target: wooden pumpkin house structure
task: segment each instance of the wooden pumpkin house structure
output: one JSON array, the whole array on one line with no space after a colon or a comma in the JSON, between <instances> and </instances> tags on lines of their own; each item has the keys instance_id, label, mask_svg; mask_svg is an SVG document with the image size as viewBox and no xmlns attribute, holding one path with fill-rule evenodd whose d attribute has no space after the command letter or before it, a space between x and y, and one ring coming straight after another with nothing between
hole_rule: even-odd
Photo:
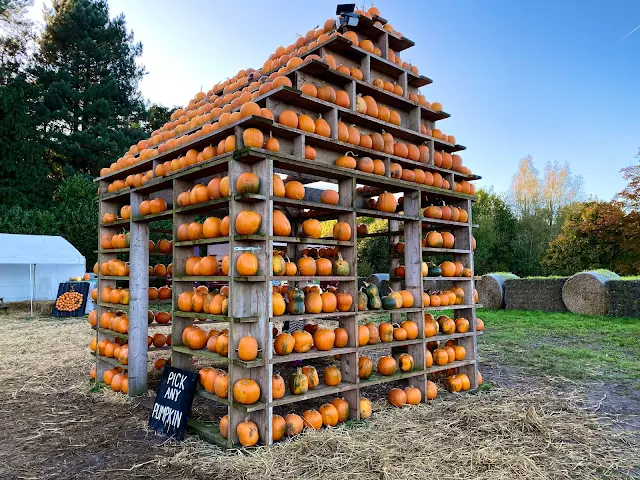
<instances>
[{"instance_id":1,"label":"wooden pumpkin house structure","mask_svg":"<svg viewBox=\"0 0 640 480\"><path fill-rule=\"evenodd\" d=\"M390 403L415 403L434 397L434 380L455 392L478 387L476 306L474 297L472 215L474 176L456 153L466 149L435 125L449 116L438 102L429 103L418 89L433 82L400 57L413 44L373 8L355 12L349 26L343 17L330 19L287 47L278 47L261 68L244 70L205 93L199 92L185 109L176 110L167 124L100 173L99 307L93 317L98 381L116 381L116 388L133 396L147 392L148 353L153 349L170 349L173 367L202 370L198 395L226 409L226 416L190 424L206 438L226 445L267 443L298 433L304 424L316 426L370 415L366 388L389 382L406 384L406 393L390 392ZM373 284L358 288L357 243L368 237L389 238L391 294L381 299ZM170 299L148 283L162 277L150 266L149 235L161 219L172 222L170 252L172 265ZM168 311L159 328L171 319L171 337L162 346L149 338L151 302L168 302L153 308ZM324 326L310 325L290 335L281 331L282 323L311 320ZM302 400L319 404L302 418L286 413ZM387 231L369 233L363 219L385 219ZM322 358L336 359L319 374L307 364ZM294 362L302 362L304 369L279 377ZM332 232L322 234L324 221L337 221ZM426 264L424 258L438 258L439 266ZM427 280L447 287L427 288Z\"/></svg>"}]
</instances>

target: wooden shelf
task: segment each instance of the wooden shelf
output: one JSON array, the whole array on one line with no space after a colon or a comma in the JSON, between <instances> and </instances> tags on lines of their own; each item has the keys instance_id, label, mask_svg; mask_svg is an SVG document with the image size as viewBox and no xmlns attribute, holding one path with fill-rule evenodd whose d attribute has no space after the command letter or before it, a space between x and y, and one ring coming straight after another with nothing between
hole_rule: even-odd
<instances>
[{"instance_id":1,"label":"wooden shelf","mask_svg":"<svg viewBox=\"0 0 640 480\"><path fill-rule=\"evenodd\" d=\"M386 376L381 375L376 373L372 374L368 379L360 379L359 384L360 387L366 387L400 380L418 376L423 375L427 372L424 370L414 370L410 372L397 372L392 375Z\"/></svg>"},{"instance_id":2,"label":"wooden shelf","mask_svg":"<svg viewBox=\"0 0 640 480\"><path fill-rule=\"evenodd\" d=\"M449 227L455 227L468 228L470 225L467 223L460 222L456 222L449 220L443 220L424 217L420 220L422 220L423 224L434 225L441 225Z\"/></svg>"},{"instance_id":3,"label":"wooden shelf","mask_svg":"<svg viewBox=\"0 0 640 480\"><path fill-rule=\"evenodd\" d=\"M190 418L187 421L187 426L189 430L197 435L202 439L208 442L216 445L224 449L228 448L228 442L220 433L219 426L219 422L203 421L198 419Z\"/></svg>"},{"instance_id":4,"label":"wooden shelf","mask_svg":"<svg viewBox=\"0 0 640 480\"><path fill-rule=\"evenodd\" d=\"M128 370L128 365L121 364L118 360L114 358L110 358L105 356L95 355L96 359L117 367L121 367L124 370Z\"/></svg>"},{"instance_id":5,"label":"wooden shelf","mask_svg":"<svg viewBox=\"0 0 640 480\"><path fill-rule=\"evenodd\" d=\"M341 213L348 213L352 211L352 207L346 207L338 205L333 205L303 200L297 200L273 196L269 198L273 201L274 205L280 205L303 209L307 209L326 210L330 212Z\"/></svg>"},{"instance_id":6,"label":"wooden shelf","mask_svg":"<svg viewBox=\"0 0 640 480\"><path fill-rule=\"evenodd\" d=\"M156 221L168 219L172 218L173 214L173 210L168 209L168 210L159 213L142 216L136 216L132 217L132 222L148 223Z\"/></svg>"},{"instance_id":7,"label":"wooden shelf","mask_svg":"<svg viewBox=\"0 0 640 480\"><path fill-rule=\"evenodd\" d=\"M409 308L399 308L387 310L382 308L378 310L363 310L356 313L360 316L365 316L385 314L389 314L396 313L394 314L411 313L420 312L424 309L421 307L411 307Z\"/></svg>"},{"instance_id":8,"label":"wooden shelf","mask_svg":"<svg viewBox=\"0 0 640 480\"><path fill-rule=\"evenodd\" d=\"M471 250L459 249L433 248L435 247L423 247L422 250L423 253L438 254L470 254L474 253Z\"/></svg>"},{"instance_id":9,"label":"wooden shelf","mask_svg":"<svg viewBox=\"0 0 640 480\"><path fill-rule=\"evenodd\" d=\"M286 243L298 243L306 245L324 245L335 246L354 247L355 243L352 241L339 241L334 239L328 238L321 238L317 239L298 237L271 236L270 238L275 242Z\"/></svg>"},{"instance_id":10,"label":"wooden shelf","mask_svg":"<svg viewBox=\"0 0 640 480\"><path fill-rule=\"evenodd\" d=\"M434 373L453 368L458 368L474 364L477 362L473 359L466 359L461 361L456 361L440 366L433 366L426 369L423 373L429 374Z\"/></svg>"},{"instance_id":11,"label":"wooden shelf","mask_svg":"<svg viewBox=\"0 0 640 480\"><path fill-rule=\"evenodd\" d=\"M230 398L221 398L214 394L210 393L198 386L196 390L197 395L203 398L214 401L214 402L226 405L231 405L236 408L240 409L248 413L263 410L266 408L264 402L259 401L250 405L244 405L229 399Z\"/></svg>"},{"instance_id":12,"label":"wooden shelf","mask_svg":"<svg viewBox=\"0 0 640 480\"><path fill-rule=\"evenodd\" d=\"M352 281L357 278L354 276L273 276L269 278L274 281L300 282L305 281L316 281L320 282L339 281Z\"/></svg>"},{"instance_id":13,"label":"wooden shelf","mask_svg":"<svg viewBox=\"0 0 640 480\"><path fill-rule=\"evenodd\" d=\"M337 311L335 312L327 313L323 312L319 313L307 313L298 315L294 315L288 314L278 316L270 317L270 321L294 321L298 320L319 319L326 319L324 320L336 319L337 320L344 317L354 316L358 312L351 311L345 312L341 312Z\"/></svg>"},{"instance_id":14,"label":"wooden shelf","mask_svg":"<svg viewBox=\"0 0 640 480\"><path fill-rule=\"evenodd\" d=\"M361 353L373 350L388 349L396 347L403 346L418 344L424 343L424 339L416 338L418 339L400 341L384 342L379 342L375 344L370 344L362 346L357 347L358 353Z\"/></svg>"},{"instance_id":15,"label":"wooden shelf","mask_svg":"<svg viewBox=\"0 0 640 480\"><path fill-rule=\"evenodd\" d=\"M424 280L446 281L471 281L474 279L471 277L447 277L439 276L435 277L431 276L427 276L422 278L426 279ZM404 280L403 278L397 277L393 277L390 279L397 280Z\"/></svg>"},{"instance_id":16,"label":"wooden shelf","mask_svg":"<svg viewBox=\"0 0 640 480\"><path fill-rule=\"evenodd\" d=\"M247 317L232 317L223 315L219 315L209 314L202 312L185 312L177 310L173 310L173 315L177 317L186 318L203 319L212 320L208 323L253 323L257 322L259 318L257 316ZM198 322L198 324L202 324L205 322Z\"/></svg>"},{"instance_id":17,"label":"wooden shelf","mask_svg":"<svg viewBox=\"0 0 640 480\"><path fill-rule=\"evenodd\" d=\"M224 357L216 353L205 350L195 350L188 348L183 345L173 345L172 349L177 352L199 357L220 363L230 363L231 361L236 365L246 368L250 368L263 366L267 363L264 360L259 358L252 361L243 361L239 359L232 359L228 357Z\"/></svg>"},{"instance_id":18,"label":"wooden shelf","mask_svg":"<svg viewBox=\"0 0 640 480\"><path fill-rule=\"evenodd\" d=\"M304 353L292 353L288 355L282 356L273 353L273 357L269 361L270 364L288 363L300 360L306 360L325 357L333 357L334 355L352 353L356 352L356 347L345 347L341 348L333 348L327 351L321 351L314 348Z\"/></svg>"},{"instance_id":19,"label":"wooden shelf","mask_svg":"<svg viewBox=\"0 0 640 480\"><path fill-rule=\"evenodd\" d=\"M343 382L336 386L329 386L322 384L317 385L315 388L308 390L305 394L295 395L288 392L281 398L270 401L270 407L275 407L304 401L320 397L338 394L347 391L356 389L359 385L352 383Z\"/></svg>"},{"instance_id":20,"label":"wooden shelf","mask_svg":"<svg viewBox=\"0 0 640 480\"><path fill-rule=\"evenodd\" d=\"M99 224L99 228L114 228L122 226L130 226L130 219L117 219L116 221L105 223L101 223Z\"/></svg>"},{"instance_id":21,"label":"wooden shelf","mask_svg":"<svg viewBox=\"0 0 640 480\"><path fill-rule=\"evenodd\" d=\"M230 277L228 276L180 276L178 277L173 277L173 282L214 282L219 281L224 282L228 282Z\"/></svg>"},{"instance_id":22,"label":"wooden shelf","mask_svg":"<svg viewBox=\"0 0 640 480\"><path fill-rule=\"evenodd\" d=\"M289 155L248 147L234 151L234 159L247 161L249 158L253 161L263 158L272 158L275 167L282 168L313 175L325 174L328 178L341 179L355 178L357 183L377 187L392 192L422 191L435 194L442 198L475 200L475 196L401 180L379 175L361 172L357 170L342 168L331 164L310 161ZM344 154L347 150L366 155L373 155L377 157L390 157L380 153L313 134L307 133L278 124L274 124L271 128L273 132L289 138L304 134L308 144L319 146Z\"/></svg>"},{"instance_id":23,"label":"wooden shelf","mask_svg":"<svg viewBox=\"0 0 640 480\"><path fill-rule=\"evenodd\" d=\"M97 276L98 280L108 280L125 281L129 281L129 276L107 276L99 275Z\"/></svg>"}]
</instances>

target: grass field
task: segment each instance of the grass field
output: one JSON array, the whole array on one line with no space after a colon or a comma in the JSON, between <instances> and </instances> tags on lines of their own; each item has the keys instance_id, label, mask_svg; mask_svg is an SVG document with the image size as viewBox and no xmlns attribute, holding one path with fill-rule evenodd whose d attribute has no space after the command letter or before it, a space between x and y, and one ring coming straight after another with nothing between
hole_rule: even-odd
<instances>
[{"instance_id":1,"label":"grass field","mask_svg":"<svg viewBox=\"0 0 640 480\"><path fill-rule=\"evenodd\" d=\"M479 310L477 315L487 323L487 333L479 341L482 356L494 357L504 364L520 367L529 372L551 376L559 376L574 380L598 380L625 384L636 390L640 390L640 319L628 319L611 317L510 310Z\"/></svg>"},{"instance_id":2,"label":"grass field","mask_svg":"<svg viewBox=\"0 0 640 480\"><path fill-rule=\"evenodd\" d=\"M306 433L271 448L256 448L249 452L221 450L190 435L184 442L170 441L147 430L146 426L154 394L132 400L107 390L91 393L87 375L92 362L87 346L92 334L85 319L25 319L23 314L0 318L0 406L6 421L0 431L0 478L75 479L152 478L156 480L182 478L209 479L357 479L376 480L437 478L444 479L565 479L638 478L640 472L639 424L634 423L640 402L627 395L631 402L622 404L614 394L619 381L626 385L637 383L638 368L629 361L638 355L637 328L632 321L559 315L482 311L487 330L480 340L480 360L485 383L478 393L456 395L441 390L437 400L401 410L387 407L384 389L366 394L374 400L374 415L370 420ZM588 395L595 377L611 395L593 409ZM195 410L211 409L211 405L200 400ZM584 356L582 350L594 350L601 355ZM628 410L611 409L613 400ZM584 357L589 364L584 373L580 368ZM572 379L558 382L560 376Z\"/></svg>"}]
</instances>

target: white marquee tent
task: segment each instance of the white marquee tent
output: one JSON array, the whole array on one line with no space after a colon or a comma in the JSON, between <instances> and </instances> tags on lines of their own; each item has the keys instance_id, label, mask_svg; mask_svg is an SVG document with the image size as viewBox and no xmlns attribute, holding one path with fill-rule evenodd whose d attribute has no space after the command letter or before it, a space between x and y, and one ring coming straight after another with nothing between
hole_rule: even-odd
<instances>
[{"instance_id":1,"label":"white marquee tent","mask_svg":"<svg viewBox=\"0 0 640 480\"><path fill-rule=\"evenodd\" d=\"M74 246L61 236L22 235L10 234L0 234L0 296L6 302L30 300L54 300L57 295L59 283L68 281L69 277L82 275L85 271L86 260Z\"/></svg>"}]
</instances>

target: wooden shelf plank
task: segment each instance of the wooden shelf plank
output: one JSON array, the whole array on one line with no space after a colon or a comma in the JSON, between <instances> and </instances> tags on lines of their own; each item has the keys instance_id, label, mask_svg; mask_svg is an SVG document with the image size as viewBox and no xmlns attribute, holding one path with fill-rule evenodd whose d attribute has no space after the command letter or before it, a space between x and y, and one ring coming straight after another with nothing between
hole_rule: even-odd
<instances>
[{"instance_id":1,"label":"wooden shelf plank","mask_svg":"<svg viewBox=\"0 0 640 480\"><path fill-rule=\"evenodd\" d=\"M316 239L297 237L272 236L270 237L274 242L291 243L297 243L314 246L315 245L323 245L340 246L351 247L355 246L355 243L351 241L339 241L334 239L328 238L322 238Z\"/></svg>"},{"instance_id":2,"label":"wooden shelf plank","mask_svg":"<svg viewBox=\"0 0 640 480\"><path fill-rule=\"evenodd\" d=\"M358 184L364 184L384 189L388 191L397 192L422 191L435 194L442 198L453 199L469 199L475 201L475 196L401 180L339 167L325 163L314 162L289 155L248 147L234 151L234 158L238 160L248 159L271 158L276 168L285 168L301 173L306 173L314 175L325 173L328 178L341 179L356 178ZM304 133L309 144L318 146L342 153L350 150L365 155L373 155L377 157L393 157L349 144L307 133L275 123L271 129L275 133L292 138Z\"/></svg>"},{"instance_id":3,"label":"wooden shelf plank","mask_svg":"<svg viewBox=\"0 0 640 480\"><path fill-rule=\"evenodd\" d=\"M304 281L317 281L321 282L336 281L352 281L357 278L354 276L272 276L270 280L277 281L299 282Z\"/></svg>"},{"instance_id":4,"label":"wooden shelf plank","mask_svg":"<svg viewBox=\"0 0 640 480\"><path fill-rule=\"evenodd\" d=\"M459 227L468 228L470 224L462 222L456 222L449 220L436 219L424 217L420 220L422 220L423 226L428 225L443 225L449 227Z\"/></svg>"},{"instance_id":5,"label":"wooden shelf plank","mask_svg":"<svg viewBox=\"0 0 640 480\"><path fill-rule=\"evenodd\" d=\"M132 222L148 223L156 221L168 219L172 218L173 214L173 210L168 210L155 214L151 214L144 216L138 216L132 217Z\"/></svg>"},{"instance_id":6,"label":"wooden shelf plank","mask_svg":"<svg viewBox=\"0 0 640 480\"><path fill-rule=\"evenodd\" d=\"M343 392L353 390L357 388L357 384L343 382L336 386L329 386L321 384L312 389L310 389L304 394L298 395L294 395L288 392L281 398L270 401L270 406L274 407L303 401L325 396L334 395Z\"/></svg>"},{"instance_id":7,"label":"wooden shelf plank","mask_svg":"<svg viewBox=\"0 0 640 480\"><path fill-rule=\"evenodd\" d=\"M121 367L124 370L128 370L128 365L121 364L117 359L98 355L96 355L96 359L117 367Z\"/></svg>"},{"instance_id":8,"label":"wooden shelf plank","mask_svg":"<svg viewBox=\"0 0 640 480\"><path fill-rule=\"evenodd\" d=\"M433 366L425 369L424 373L430 374L453 368L457 368L465 366L474 364L476 362L475 359L466 359L461 361L456 361L440 366Z\"/></svg>"},{"instance_id":9,"label":"wooden shelf plank","mask_svg":"<svg viewBox=\"0 0 640 480\"><path fill-rule=\"evenodd\" d=\"M423 253L438 254L473 254L472 250L458 249L435 248L433 247L423 247L422 250Z\"/></svg>"},{"instance_id":10,"label":"wooden shelf plank","mask_svg":"<svg viewBox=\"0 0 640 480\"><path fill-rule=\"evenodd\" d=\"M252 361L245 361L238 359L232 359L228 357L224 357L216 353L205 350L194 350L182 345L172 345L173 350L182 353L204 358L221 363L230 363L231 361L236 365L246 368L252 368L266 365L265 360L259 358Z\"/></svg>"},{"instance_id":11,"label":"wooden shelf plank","mask_svg":"<svg viewBox=\"0 0 640 480\"><path fill-rule=\"evenodd\" d=\"M426 374L426 370L416 370L409 372L398 372L388 376L383 376L378 374L374 374L367 379L360 379L359 384L360 388L391 382L422 375Z\"/></svg>"},{"instance_id":12,"label":"wooden shelf plank","mask_svg":"<svg viewBox=\"0 0 640 480\"><path fill-rule=\"evenodd\" d=\"M297 200L272 196L270 198L274 204L287 206L295 208L325 210L338 213L348 213L352 211L351 208L338 205L333 205L303 200Z\"/></svg>"},{"instance_id":13,"label":"wooden shelf plank","mask_svg":"<svg viewBox=\"0 0 640 480\"><path fill-rule=\"evenodd\" d=\"M242 410L248 413L263 410L265 406L264 402L259 401L253 404L249 405L244 405L229 399L230 398L221 398L214 394L212 394L203 389L198 385L196 391L197 395L203 398L225 405L229 405Z\"/></svg>"},{"instance_id":14,"label":"wooden shelf plank","mask_svg":"<svg viewBox=\"0 0 640 480\"><path fill-rule=\"evenodd\" d=\"M114 228L124 226L130 226L130 219L117 219L116 221L105 223L99 223L99 228Z\"/></svg>"},{"instance_id":15,"label":"wooden shelf plank","mask_svg":"<svg viewBox=\"0 0 640 480\"><path fill-rule=\"evenodd\" d=\"M229 276L180 276L176 277L172 277L174 282L216 282L214 281L228 282L230 278Z\"/></svg>"},{"instance_id":16,"label":"wooden shelf plank","mask_svg":"<svg viewBox=\"0 0 640 480\"><path fill-rule=\"evenodd\" d=\"M351 311L345 312L340 312L336 311L331 313L309 313L297 315L292 315L288 314L279 316L270 317L270 321L293 321L297 320L318 319L335 319L337 320L344 317L353 316L358 312Z\"/></svg>"},{"instance_id":17,"label":"wooden shelf plank","mask_svg":"<svg viewBox=\"0 0 640 480\"><path fill-rule=\"evenodd\" d=\"M220 433L218 422L206 421L190 418L187 421L187 426L189 431L199 436L203 440L216 445L224 449L228 448L227 440Z\"/></svg>"},{"instance_id":18,"label":"wooden shelf plank","mask_svg":"<svg viewBox=\"0 0 640 480\"><path fill-rule=\"evenodd\" d=\"M417 339L400 341L384 342L380 342L375 344L360 346L359 345L357 349L359 353L365 352L373 350L387 349L395 347L424 343L425 339Z\"/></svg>"},{"instance_id":19,"label":"wooden shelf plank","mask_svg":"<svg viewBox=\"0 0 640 480\"><path fill-rule=\"evenodd\" d=\"M273 364L286 363L295 361L326 357L333 357L334 355L352 353L356 352L356 347L345 347L341 348L336 348L326 351L320 351L313 348L307 352L303 353L293 353L283 356L279 356L274 352L272 357L268 363Z\"/></svg>"},{"instance_id":20,"label":"wooden shelf plank","mask_svg":"<svg viewBox=\"0 0 640 480\"><path fill-rule=\"evenodd\" d=\"M108 276L98 275L98 280L108 280L125 281L129 281L129 276Z\"/></svg>"},{"instance_id":21,"label":"wooden shelf plank","mask_svg":"<svg viewBox=\"0 0 640 480\"><path fill-rule=\"evenodd\" d=\"M187 318L202 319L204 318L212 321L206 323L228 323L232 322L237 323L255 323L260 319L256 316L248 317L231 317L223 315L219 315L209 314L202 312L185 312L177 310L173 310L173 315L177 317ZM206 322L198 322L198 324L202 324Z\"/></svg>"}]
</instances>

